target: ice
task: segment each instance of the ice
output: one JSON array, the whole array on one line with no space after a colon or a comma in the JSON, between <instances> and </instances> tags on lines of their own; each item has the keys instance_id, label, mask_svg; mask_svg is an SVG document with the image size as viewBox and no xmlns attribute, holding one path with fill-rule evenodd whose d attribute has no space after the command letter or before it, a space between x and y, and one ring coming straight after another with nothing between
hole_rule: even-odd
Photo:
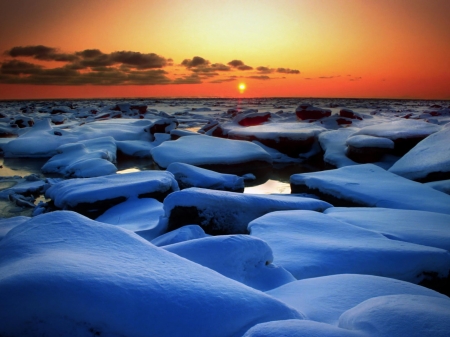
<instances>
[{"instance_id":1,"label":"ice","mask_svg":"<svg viewBox=\"0 0 450 337\"><path fill-rule=\"evenodd\" d=\"M450 300L447 298L438 298L426 296L414 295L392 295L372 298L345 312L339 319L339 327L350 330L357 330L369 336L431 336L442 337L447 336L450 329Z\"/></svg>"},{"instance_id":2,"label":"ice","mask_svg":"<svg viewBox=\"0 0 450 337\"><path fill-rule=\"evenodd\" d=\"M332 206L324 201L315 199L302 197L283 195L268 195L246 194L223 191L219 191L196 188L190 188L177 192L171 193L164 201L164 205L165 215L168 219L169 231L184 225L197 224L204 228L208 233L235 234L247 233L247 226L249 222L267 213L279 210L302 209L321 211Z\"/></svg>"},{"instance_id":3,"label":"ice","mask_svg":"<svg viewBox=\"0 0 450 337\"><path fill-rule=\"evenodd\" d=\"M246 235L223 235L196 239L164 246L163 248L173 253L216 271L225 276L259 290L264 291L278 287L289 282L295 281L294 277L284 269L272 264L273 257L270 247L263 241L257 238Z\"/></svg>"},{"instance_id":4,"label":"ice","mask_svg":"<svg viewBox=\"0 0 450 337\"><path fill-rule=\"evenodd\" d=\"M73 212L62 211L37 216L11 230L0 243L0 297L2 301L0 334L7 336L55 336L59 335L86 336L240 336L255 324L268 321L301 318L301 314L273 298L155 246L136 235L119 227L103 224L86 218Z\"/></svg>"},{"instance_id":5,"label":"ice","mask_svg":"<svg viewBox=\"0 0 450 337\"><path fill-rule=\"evenodd\" d=\"M164 233L167 229L164 224L159 222L159 217L164 215L163 204L156 200L151 198L144 198L140 199L132 197L126 201L108 209L108 210L96 219L96 221L118 226L134 232L149 241Z\"/></svg>"},{"instance_id":6,"label":"ice","mask_svg":"<svg viewBox=\"0 0 450 337\"><path fill-rule=\"evenodd\" d=\"M390 278L369 275L347 274L333 275L306 279L293 282L267 292L270 295L282 301L288 305L305 314L307 318L311 320L334 325L338 325L339 317L346 311L370 298L381 296L406 294L413 295L420 295L438 298L448 298L437 292L409 282L401 281Z\"/></svg>"},{"instance_id":7,"label":"ice","mask_svg":"<svg viewBox=\"0 0 450 337\"><path fill-rule=\"evenodd\" d=\"M205 234L204 230L200 226L196 225L187 225L177 229L164 234L152 240L151 239L151 243L159 247L174 244L180 242L208 237L209 235Z\"/></svg>"},{"instance_id":8,"label":"ice","mask_svg":"<svg viewBox=\"0 0 450 337\"><path fill-rule=\"evenodd\" d=\"M261 162L267 165L271 165L272 160L269 154L260 147L250 142L224 139L213 137L200 135L196 136L182 137L174 141L165 142L152 150L152 154L153 158L158 165L163 168L167 168L171 163L178 162L199 166L212 165L230 165L235 164L244 165L248 165L253 162Z\"/></svg>"},{"instance_id":9,"label":"ice","mask_svg":"<svg viewBox=\"0 0 450 337\"><path fill-rule=\"evenodd\" d=\"M272 212L252 221L249 225L250 234L266 241L273 250L274 263L286 269L299 279L346 273L364 274L389 277L410 282L418 283L425 279L424 273L435 272L442 278L448 275L450 268L450 253L446 250L403 242L389 239L378 233L338 221L332 217L318 212L300 210L296 211L284 211Z\"/></svg>"},{"instance_id":10,"label":"ice","mask_svg":"<svg viewBox=\"0 0 450 337\"><path fill-rule=\"evenodd\" d=\"M293 193L312 193L316 192L336 206L344 206L345 203L360 206L418 210L450 214L450 196L420 183L412 181L389 172L372 164L363 165L348 166L334 170L291 175L291 186Z\"/></svg>"},{"instance_id":11,"label":"ice","mask_svg":"<svg viewBox=\"0 0 450 337\"><path fill-rule=\"evenodd\" d=\"M94 210L102 206L101 203L106 203L106 209L132 197L153 197L162 199L169 193L178 190L178 186L176 181L170 172L162 171L143 171L124 174L115 174L107 176L91 178L78 178L59 182L50 187L45 193L46 197L51 199L56 207L60 209L75 209L80 212Z\"/></svg>"},{"instance_id":12,"label":"ice","mask_svg":"<svg viewBox=\"0 0 450 337\"><path fill-rule=\"evenodd\" d=\"M112 164L116 162L116 153L117 149L113 137L99 137L101 138L91 139L63 145L57 149L58 154L54 155L41 169L43 173L58 173L66 178L84 178L95 177L113 174L117 171L116 165Z\"/></svg>"},{"instance_id":13,"label":"ice","mask_svg":"<svg viewBox=\"0 0 450 337\"><path fill-rule=\"evenodd\" d=\"M324 213L336 219L353 225L359 227L378 232L383 235L391 239L440 248L450 251L450 215L424 211L404 210L381 208L365 208L361 207L353 208L341 208L338 207L325 210Z\"/></svg>"},{"instance_id":14,"label":"ice","mask_svg":"<svg viewBox=\"0 0 450 337\"><path fill-rule=\"evenodd\" d=\"M192 187L197 187L216 190L221 190L239 192L243 192L245 187L243 178L229 174L223 174L201 168L191 165L182 163L174 162L167 167L167 171L172 173L177 181L180 188L181 189Z\"/></svg>"},{"instance_id":15,"label":"ice","mask_svg":"<svg viewBox=\"0 0 450 337\"><path fill-rule=\"evenodd\" d=\"M441 180L444 176L446 180L450 176L450 124L446 127L442 128L442 130L431 135L426 138L419 143L411 150L395 163L389 170L391 172L412 180L423 181Z\"/></svg>"}]
</instances>

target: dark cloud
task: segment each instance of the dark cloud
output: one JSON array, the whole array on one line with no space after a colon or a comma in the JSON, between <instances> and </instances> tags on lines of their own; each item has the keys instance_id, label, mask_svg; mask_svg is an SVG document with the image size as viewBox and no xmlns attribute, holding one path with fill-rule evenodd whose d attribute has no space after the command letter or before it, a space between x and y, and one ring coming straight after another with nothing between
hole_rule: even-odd
<instances>
[{"instance_id":1,"label":"dark cloud","mask_svg":"<svg viewBox=\"0 0 450 337\"><path fill-rule=\"evenodd\" d=\"M216 71L229 71L231 68L230 67L220 63L214 63L216 64L212 64L211 67L212 68Z\"/></svg>"},{"instance_id":2,"label":"dark cloud","mask_svg":"<svg viewBox=\"0 0 450 337\"><path fill-rule=\"evenodd\" d=\"M196 74L191 74L193 75L186 76L182 78L178 78L173 81L172 83L175 84L198 84L202 83L202 81L200 77Z\"/></svg>"},{"instance_id":3,"label":"dark cloud","mask_svg":"<svg viewBox=\"0 0 450 337\"><path fill-rule=\"evenodd\" d=\"M318 78L320 79L331 79L338 78L341 76L339 75L335 76L322 76Z\"/></svg>"},{"instance_id":4,"label":"dark cloud","mask_svg":"<svg viewBox=\"0 0 450 337\"><path fill-rule=\"evenodd\" d=\"M272 79L272 78L266 75L256 75L254 76L248 76L247 78L255 79L260 80L268 80Z\"/></svg>"},{"instance_id":5,"label":"dark cloud","mask_svg":"<svg viewBox=\"0 0 450 337\"><path fill-rule=\"evenodd\" d=\"M357 77L349 79L349 81L358 81L362 79L362 77Z\"/></svg>"},{"instance_id":6,"label":"dark cloud","mask_svg":"<svg viewBox=\"0 0 450 337\"><path fill-rule=\"evenodd\" d=\"M166 59L153 53L143 54L139 52L125 51L121 51L117 52L114 52L109 55L110 58L113 63L121 63L133 67L137 69L142 69L161 68L167 65Z\"/></svg>"},{"instance_id":7,"label":"dark cloud","mask_svg":"<svg viewBox=\"0 0 450 337\"><path fill-rule=\"evenodd\" d=\"M272 73L275 70L267 67L261 66L259 67L256 68L256 69L259 73L266 74Z\"/></svg>"},{"instance_id":8,"label":"dark cloud","mask_svg":"<svg viewBox=\"0 0 450 337\"><path fill-rule=\"evenodd\" d=\"M24 74L28 75L30 74L34 74L40 71L41 71L42 67L41 66L26 62L17 60L11 60L1 64L0 71L2 74L9 75L20 75Z\"/></svg>"},{"instance_id":9,"label":"dark cloud","mask_svg":"<svg viewBox=\"0 0 450 337\"><path fill-rule=\"evenodd\" d=\"M208 82L211 83L217 84L220 83L229 82L236 81L236 78L228 78L224 79L219 79Z\"/></svg>"},{"instance_id":10,"label":"dark cloud","mask_svg":"<svg viewBox=\"0 0 450 337\"><path fill-rule=\"evenodd\" d=\"M253 69L253 67L246 65L245 65L243 61L239 60L233 60L227 63L227 64L232 67L242 71L251 70Z\"/></svg>"},{"instance_id":11,"label":"dark cloud","mask_svg":"<svg viewBox=\"0 0 450 337\"><path fill-rule=\"evenodd\" d=\"M198 56L194 56L193 59L184 59L181 64L189 68L209 65L210 62L207 60L203 58Z\"/></svg>"},{"instance_id":12,"label":"dark cloud","mask_svg":"<svg viewBox=\"0 0 450 337\"><path fill-rule=\"evenodd\" d=\"M277 68L277 70L275 70L279 73L292 74L300 74L300 71L298 70L286 68Z\"/></svg>"},{"instance_id":13,"label":"dark cloud","mask_svg":"<svg viewBox=\"0 0 450 337\"><path fill-rule=\"evenodd\" d=\"M18 46L13 48L5 52L5 54L14 57L32 57L39 60L52 61L72 62L77 59L77 55L70 54L58 53L56 48L53 48L41 45L37 45L35 46L24 46L26 47Z\"/></svg>"}]
</instances>

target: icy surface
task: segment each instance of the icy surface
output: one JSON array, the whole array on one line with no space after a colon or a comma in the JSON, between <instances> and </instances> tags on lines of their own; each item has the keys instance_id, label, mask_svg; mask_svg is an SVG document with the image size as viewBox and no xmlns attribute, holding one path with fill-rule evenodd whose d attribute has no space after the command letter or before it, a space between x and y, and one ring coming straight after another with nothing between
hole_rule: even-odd
<instances>
[{"instance_id":1,"label":"icy surface","mask_svg":"<svg viewBox=\"0 0 450 337\"><path fill-rule=\"evenodd\" d=\"M18 217L6 218L1 218L0 221L0 240L2 240L7 233L12 229L17 226L29 220L30 218L31 217L20 216L16 216Z\"/></svg>"},{"instance_id":2,"label":"icy surface","mask_svg":"<svg viewBox=\"0 0 450 337\"><path fill-rule=\"evenodd\" d=\"M134 197L109 209L95 220L97 221L118 226L134 232L147 240L151 240L164 233L167 229L164 224L159 222L160 216L164 215L163 204L156 200L151 198L145 198L139 199Z\"/></svg>"},{"instance_id":3,"label":"icy surface","mask_svg":"<svg viewBox=\"0 0 450 337\"><path fill-rule=\"evenodd\" d=\"M270 163L272 162L270 155L260 147L250 142L224 139L220 138L199 135L199 136L182 137L175 141L165 142L152 150L152 154L155 161L160 167L167 168L171 163L178 162L194 165L223 164L221 165L240 164L244 164L253 161L260 161Z\"/></svg>"},{"instance_id":4,"label":"icy surface","mask_svg":"<svg viewBox=\"0 0 450 337\"><path fill-rule=\"evenodd\" d=\"M271 263L273 259L272 252L269 246L264 241L252 236L244 235L223 235L191 240L162 247L171 252L216 271L225 276L247 285L258 290L265 291L278 287L289 282L295 281L295 278L283 268L276 266Z\"/></svg>"},{"instance_id":5,"label":"icy surface","mask_svg":"<svg viewBox=\"0 0 450 337\"><path fill-rule=\"evenodd\" d=\"M436 173L446 173L450 176L450 127L445 127L440 131L435 133L426 138L419 143L411 150L395 163L389 170L391 172L412 180L417 180L426 178L429 174Z\"/></svg>"},{"instance_id":6,"label":"icy surface","mask_svg":"<svg viewBox=\"0 0 450 337\"><path fill-rule=\"evenodd\" d=\"M366 135L378 137L382 137L394 140L402 138L407 138L426 137L440 130L442 128L434 124L428 123L421 120L401 119L393 121L369 126L363 128L359 131L354 134L357 135Z\"/></svg>"},{"instance_id":7,"label":"icy surface","mask_svg":"<svg viewBox=\"0 0 450 337\"><path fill-rule=\"evenodd\" d=\"M234 129L228 133L229 137L232 138L236 137L243 138L270 139L278 142L282 138L286 138L292 140L305 140L318 135L326 130L325 128L313 124L305 123L270 123L272 124L267 124Z\"/></svg>"},{"instance_id":8,"label":"icy surface","mask_svg":"<svg viewBox=\"0 0 450 337\"><path fill-rule=\"evenodd\" d=\"M423 211L390 209L384 208L361 208L357 207L351 208L337 208L328 208L324 213L336 219L353 225L359 227L378 232L383 235L391 239L409 242L434 247L441 248L450 251L450 215Z\"/></svg>"},{"instance_id":9,"label":"icy surface","mask_svg":"<svg viewBox=\"0 0 450 337\"><path fill-rule=\"evenodd\" d=\"M180 242L208 237L209 235L205 234L204 230L200 226L196 225L187 225L159 236L151 241L151 243L159 247L174 244Z\"/></svg>"},{"instance_id":10,"label":"icy surface","mask_svg":"<svg viewBox=\"0 0 450 337\"><path fill-rule=\"evenodd\" d=\"M177 181L180 188L198 187L216 190L237 191L243 191L245 187L243 178L229 174L223 174L213 171L204 169L188 164L175 162L170 164L166 170L172 173Z\"/></svg>"},{"instance_id":11,"label":"icy surface","mask_svg":"<svg viewBox=\"0 0 450 337\"><path fill-rule=\"evenodd\" d=\"M348 137L346 141L346 145L352 146L358 148L363 148L367 147L371 148L375 148L394 149L394 142L390 139L381 137L377 137L366 135L356 135Z\"/></svg>"},{"instance_id":12,"label":"icy surface","mask_svg":"<svg viewBox=\"0 0 450 337\"><path fill-rule=\"evenodd\" d=\"M0 310L0 335L21 336L55 335L88 336L240 336L255 324L275 320L302 318L300 314L272 297L222 276L215 272L154 246L133 233L117 227L96 222L72 212L62 211L38 216L14 228L0 243L0 296L4 310Z\"/></svg>"},{"instance_id":13,"label":"icy surface","mask_svg":"<svg viewBox=\"0 0 450 337\"><path fill-rule=\"evenodd\" d=\"M388 277L418 283L424 279L423 272L435 272L442 277L446 277L450 269L450 253L446 250L387 239L381 234L338 221L332 217L321 213L310 211L280 211L267 214L253 221L249 225L250 234L266 241L273 250L274 263L285 268L298 279L346 273L364 274Z\"/></svg>"},{"instance_id":14,"label":"icy surface","mask_svg":"<svg viewBox=\"0 0 450 337\"><path fill-rule=\"evenodd\" d=\"M267 292L270 295L282 301L292 307L305 314L308 319L333 325L337 325L341 314L368 299L380 296L407 294L428 296L438 298L448 298L444 295L429 289L407 282L378 276L351 274L341 274L300 280L287 284Z\"/></svg>"},{"instance_id":15,"label":"icy surface","mask_svg":"<svg viewBox=\"0 0 450 337\"><path fill-rule=\"evenodd\" d=\"M450 214L450 197L423 184L412 181L389 172L372 164L365 164L363 165L349 166L333 170L318 172L299 174L295 174L291 176L291 185L306 185L309 189L314 189L337 198L350 201L364 206L419 210Z\"/></svg>"}]
</instances>

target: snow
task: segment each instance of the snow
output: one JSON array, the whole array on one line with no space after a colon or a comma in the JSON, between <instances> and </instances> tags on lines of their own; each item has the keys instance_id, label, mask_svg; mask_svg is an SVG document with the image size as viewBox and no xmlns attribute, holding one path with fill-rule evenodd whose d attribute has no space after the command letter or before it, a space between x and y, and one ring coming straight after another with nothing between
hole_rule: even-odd
<instances>
[{"instance_id":1,"label":"snow","mask_svg":"<svg viewBox=\"0 0 450 337\"><path fill-rule=\"evenodd\" d=\"M96 221L118 226L134 232L149 241L166 232L165 224L159 222L159 217L164 215L163 204L156 200L151 198L144 198L140 199L132 197L126 201L108 209L108 210L96 219Z\"/></svg>"},{"instance_id":2,"label":"snow","mask_svg":"<svg viewBox=\"0 0 450 337\"><path fill-rule=\"evenodd\" d=\"M29 220L30 218L31 217L21 216L15 216L17 217L7 218L1 218L0 221L0 242L10 230L19 225Z\"/></svg>"},{"instance_id":3,"label":"snow","mask_svg":"<svg viewBox=\"0 0 450 337\"><path fill-rule=\"evenodd\" d=\"M324 213L334 218L352 225L370 230L375 231L391 239L424 245L444 249L450 252L450 215L424 211L404 210L381 208L341 208L337 207L327 209Z\"/></svg>"},{"instance_id":4,"label":"snow","mask_svg":"<svg viewBox=\"0 0 450 337\"><path fill-rule=\"evenodd\" d=\"M382 137L394 140L402 138L409 138L426 137L440 130L442 128L434 124L428 123L421 120L400 119L398 120L392 121L385 123L378 123L374 125L363 127L362 129L355 133L355 135L367 135L377 137Z\"/></svg>"},{"instance_id":5,"label":"snow","mask_svg":"<svg viewBox=\"0 0 450 337\"><path fill-rule=\"evenodd\" d=\"M446 179L448 180L443 180L425 183L425 185L442 192L448 194L450 194L450 179Z\"/></svg>"},{"instance_id":6,"label":"snow","mask_svg":"<svg viewBox=\"0 0 450 337\"><path fill-rule=\"evenodd\" d=\"M372 298L345 312L339 319L339 327L351 330L357 330L370 336L443 336L448 336L450 329L450 300L447 298L438 298L426 296L414 295L391 295Z\"/></svg>"},{"instance_id":7,"label":"snow","mask_svg":"<svg viewBox=\"0 0 450 337\"><path fill-rule=\"evenodd\" d=\"M245 139L252 140L256 139L261 140L272 140L279 142L281 138L283 138L295 141L303 141L317 136L322 132L327 130L324 128L313 124L305 123L271 123L262 125L245 127L246 128L237 128L228 132L228 136L231 138Z\"/></svg>"},{"instance_id":8,"label":"snow","mask_svg":"<svg viewBox=\"0 0 450 337\"><path fill-rule=\"evenodd\" d=\"M57 150L58 153L48 160L41 169L43 173L58 173L67 178L75 177L82 178L94 177L107 175L115 173L118 170L114 164L116 161L116 145L113 137L103 137L99 138L81 141L75 143L71 143L60 146Z\"/></svg>"},{"instance_id":9,"label":"snow","mask_svg":"<svg viewBox=\"0 0 450 337\"><path fill-rule=\"evenodd\" d=\"M384 170L372 164L349 166L333 170L309 173L295 174L291 176L291 186L295 192L295 186L306 186L307 188L316 190L327 195L364 206L373 207L380 207L400 209L422 210L441 213L450 214L450 196L429 187L420 183L414 182Z\"/></svg>"},{"instance_id":10,"label":"snow","mask_svg":"<svg viewBox=\"0 0 450 337\"><path fill-rule=\"evenodd\" d=\"M356 135L348 137L346 141L346 145L358 148L363 148L370 147L374 148L393 149L394 147L394 142L390 139L381 137L377 137L366 135Z\"/></svg>"},{"instance_id":11,"label":"snow","mask_svg":"<svg viewBox=\"0 0 450 337\"><path fill-rule=\"evenodd\" d=\"M389 171L409 179L416 180L425 179L429 174L438 173L446 173L450 176L450 127L444 127L442 130L431 135L426 138L419 143L392 166Z\"/></svg>"},{"instance_id":12,"label":"snow","mask_svg":"<svg viewBox=\"0 0 450 337\"><path fill-rule=\"evenodd\" d=\"M142 171L125 174L115 174L107 176L91 178L80 178L62 181L51 186L45 193L46 197L52 199L56 207L61 209L72 208L81 203L93 203L97 201L106 200L121 197L128 198L140 196L153 193L165 193L178 190L178 186L173 176L170 172L162 171Z\"/></svg>"},{"instance_id":13,"label":"snow","mask_svg":"<svg viewBox=\"0 0 450 337\"><path fill-rule=\"evenodd\" d=\"M153 245L134 234L118 227L99 223L72 212L62 211L37 216L11 230L0 243L0 297L2 301L0 334L19 336L57 335L96 336L240 336L255 324L268 321L301 318L300 314L270 296L222 276L215 272L177 256Z\"/></svg>"},{"instance_id":14,"label":"snow","mask_svg":"<svg viewBox=\"0 0 450 337\"><path fill-rule=\"evenodd\" d=\"M169 230L179 227L186 224L197 224L210 231L217 231L229 234L238 234L247 233L247 226L249 222L267 213L278 210L299 209L304 209L322 211L331 206L331 205L323 201L315 199L293 196L246 194L211 190L196 188L190 188L177 192L171 193L164 201L165 216L169 219ZM195 207L196 211L195 217L191 213L191 207ZM186 212L180 211L173 211L181 207L185 208Z\"/></svg>"},{"instance_id":15,"label":"snow","mask_svg":"<svg viewBox=\"0 0 450 337\"><path fill-rule=\"evenodd\" d=\"M450 269L450 253L442 249L413 244L389 239L378 233L338 221L332 217L318 212L300 210L298 211L284 211L272 212L252 221L248 226L251 235L258 237L267 242L274 252L274 263L286 269L299 279L346 273L364 274L389 277L410 282L419 283L424 279L423 272L435 272L441 277L446 277Z\"/></svg>"},{"instance_id":16,"label":"snow","mask_svg":"<svg viewBox=\"0 0 450 337\"><path fill-rule=\"evenodd\" d=\"M344 312L369 299L380 296L393 295L404 295L402 294L429 296L436 298L448 298L437 292L415 284L390 278L369 275L347 274L338 274L295 281L267 292L270 295L280 300L300 312L306 315L307 318L311 320L334 325L338 325L339 318Z\"/></svg>"},{"instance_id":17,"label":"snow","mask_svg":"<svg viewBox=\"0 0 450 337\"><path fill-rule=\"evenodd\" d=\"M116 141L117 149L122 153L128 156L136 157L141 158L151 158L151 150L165 141L170 140L170 134L156 133L154 141L150 142L146 140L134 140L120 141Z\"/></svg>"},{"instance_id":18,"label":"snow","mask_svg":"<svg viewBox=\"0 0 450 337\"><path fill-rule=\"evenodd\" d=\"M200 226L196 225L187 225L177 229L161 235L152 240L151 239L151 243L159 247L174 244L180 242L208 237L209 235L205 234L204 230Z\"/></svg>"},{"instance_id":19,"label":"snow","mask_svg":"<svg viewBox=\"0 0 450 337\"><path fill-rule=\"evenodd\" d=\"M353 128L347 128L343 129L323 132L319 136L319 142L322 148L325 152L323 157L325 162L333 166L338 168L351 165L356 165L358 164L346 156L346 140L352 135L359 129Z\"/></svg>"},{"instance_id":20,"label":"snow","mask_svg":"<svg viewBox=\"0 0 450 337\"><path fill-rule=\"evenodd\" d=\"M236 164L245 164L254 161L261 161L271 164L272 160L269 154L260 147L250 142L225 139L200 135L196 136L182 137L174 141L165 142L152 150L152 155L155 162L162 168L167 168L172 162L180 162L198 166L201 165L221 164L225 165Z\"/></svg>"},{"instance_id":21,"label":"snow","mask_svg":"<svg viewBox=\"0 0 450 337\"><path fill-rule=\"evenodd\" d=\"M273 259L272 252L269 246L263 241L257 238L246 235L224 235L201 238L164 246L163 248L169 251L194 262L216 271L225 276L259 290L266 291L296 280L293 276L283 268L276 266L271 263Z\"/></svg>"},{"instance_id":22,"label":"snow","mask_svg":"<svg viewBox=\"0 0 450 337\"><path fill-rule=\"evenodd\" d=\"M243 178L230 174L223 174L201 168L191 165L182 163L174 162L167 167L167 171L172 173L177 181L180 188L198 187L216 190L237 191L235 192L243 191L245 186Z\"/></svg>"}]
</instances>

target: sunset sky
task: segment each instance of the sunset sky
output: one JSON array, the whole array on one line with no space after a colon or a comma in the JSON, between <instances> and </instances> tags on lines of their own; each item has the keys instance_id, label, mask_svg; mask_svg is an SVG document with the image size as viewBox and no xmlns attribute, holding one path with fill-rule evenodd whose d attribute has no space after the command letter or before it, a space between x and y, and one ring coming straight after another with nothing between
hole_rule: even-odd
<instances>
[{"instance_id":1,"label":"sunset sky","mask_svg":"<svg viewBox=\"0 0 450 337\"><path fill-rule=\"evenodd\" d=\"M178 0L0 0L0 99L139 97L330 97L450 99L450 0ZM245 83L245 90L238 87Z\"/></svg>"}]
</instances>

